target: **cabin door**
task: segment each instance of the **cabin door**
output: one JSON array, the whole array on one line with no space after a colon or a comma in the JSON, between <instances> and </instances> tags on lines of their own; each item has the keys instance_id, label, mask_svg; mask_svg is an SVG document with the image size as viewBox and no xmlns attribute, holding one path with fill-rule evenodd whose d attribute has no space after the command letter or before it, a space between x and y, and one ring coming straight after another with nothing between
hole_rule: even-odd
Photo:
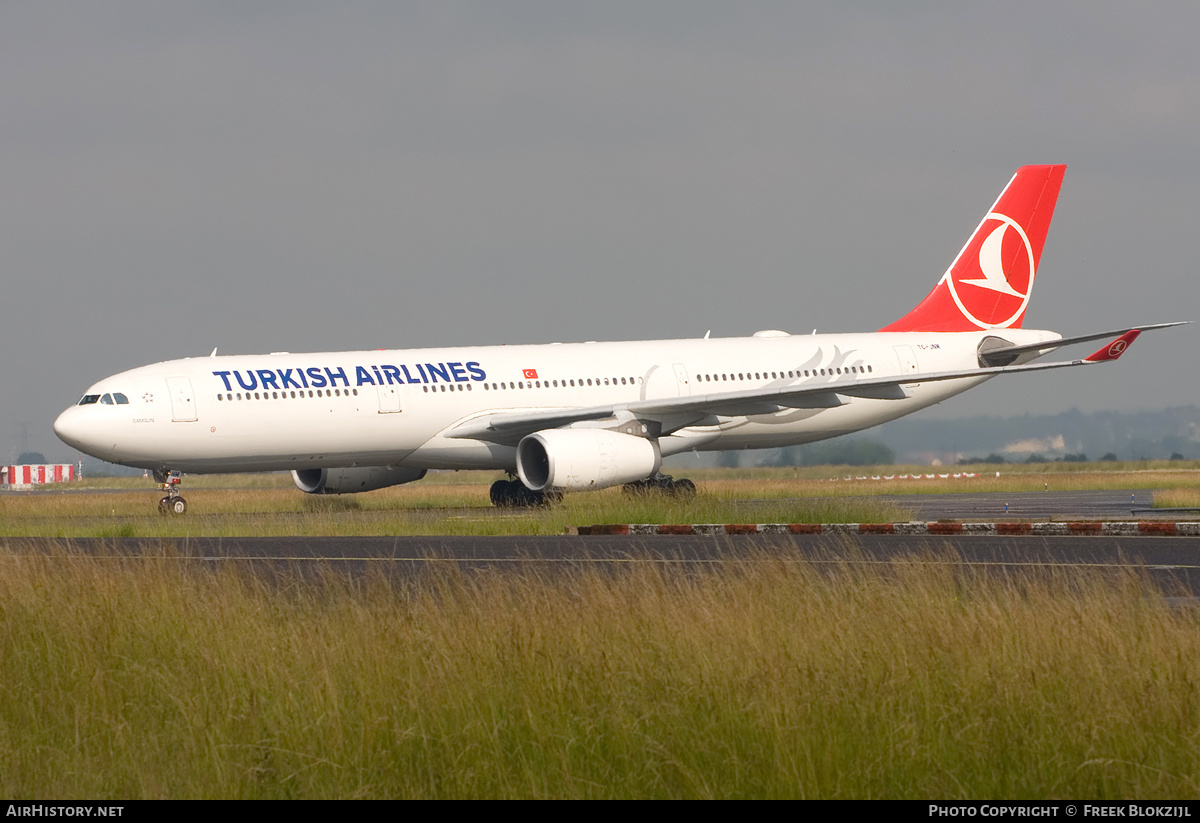
<instances>
[{"instance_id":1,"label":"cabin door","mask_svg":"<svg viewBox=\"0 0 1200 823\"><path fill-rule=\"evenodd\" d=\"M398 413L402 410L401 406L400 385L378 385L379 414Z\"/></svg>"},{"instance_id":2,"label":"cabin door","mask_svg":"<svg viewBox=\"0 0 1200 823\"><path fill-rule=\"evenodd\" d=\"M192 422L198 419L196 409L195 399L190 380L186 377L168 377L166 380L171 401L172 413L172 420L176 422Z\"/></svg>"},{"instance_id":3,"label":"cabin door","mask_svg":"<svg viewBox=\"0 0 1200 823\"><path fill-rule=\"evenodd\" d=\"M900 365L900 370L901 374L906 374L917 373L919 370L917 360L912 348L907 345L893 346ZM915 383L910 385L920 385Z\"/></svg>"}]
</instances>

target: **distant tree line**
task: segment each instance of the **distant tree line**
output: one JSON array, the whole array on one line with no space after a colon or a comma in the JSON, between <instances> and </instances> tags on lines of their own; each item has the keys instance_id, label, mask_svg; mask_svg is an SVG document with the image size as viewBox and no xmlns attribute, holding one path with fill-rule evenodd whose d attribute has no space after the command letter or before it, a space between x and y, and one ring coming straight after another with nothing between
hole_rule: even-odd
<instances>
[{"instance_id":1,"label":"distant tree line","mask_svg":"<svg viewBox=\"0 0 1200 823\"><path fill-rule=\"evenodd\" d=\"M1017 457L1006 451L1008 445L1024 440L1048 440L1061 437L1073 455L1063 455L1064 461L1083 455L1106 455L1098 460L1200 459L1200 406L1192 405L1154 411L1126 412L1082 412L1077 409L1050 415L1020 415L1008 417L981 416L955 419L923 419L919 416L893 421L872 432L872 436L885 443L901 455L934 452L966 453L972 457L987 454L986 462L1020 463L1037 456L1022 454ZM1048 461L1055 460L1043 452L1040 456ZM997 455L1005 459L991 461Z\"/></svg>"},{"instance_id":2,"label":"distant tree line","mask_svg":"<svg viewBox=\"0 0 1200 823\"><path fill-rule=\"evenodd\" d=\"M895 454L892 449L880 442L865 438L841 438L771 451L760 461L760 465L777 466L806 466L829 465L859 466L890 465L895 463Z\"/></svg>"},{"instance_id":3,"label":"distant tree line","mask_svg":"<svg viewBox=\"0 0 1200 823\"><path fill-rule=\"evenodd\" d=\"M992 453L984 457L973 456L962 458L957 461L958 465L1019 463L1034 464L1042 463L1059 462L1085 463L1090 461L1085 453L1068 453L1056 458L1050 458L1040 453L1031 454L1023 460L1008 460L1002 454ZM1114 452L1108 452L1099 458L1097 462L1114 462L1120 460ZM1170 456L1169 460L1185 460L1184 454L1178 452L1173 452Z\"/></svg>"}]
</instances>

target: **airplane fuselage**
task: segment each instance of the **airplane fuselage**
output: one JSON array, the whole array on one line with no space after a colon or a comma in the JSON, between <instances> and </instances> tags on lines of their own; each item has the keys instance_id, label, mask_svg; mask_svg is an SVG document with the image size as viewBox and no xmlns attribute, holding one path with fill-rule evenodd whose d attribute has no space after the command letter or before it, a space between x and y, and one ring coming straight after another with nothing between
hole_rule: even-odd
<instances>
[{"instance_id":1,"label":"airplane fuselage","mask_svg":"<svg viewBox=\"0 0 1200 823\"><path fill-rule=\"evenodd\" d=\"M797 335L769 332L746 338L701 339L205 357L167 361L127 371L99 381L55 422L61 438L77 449L110 462L137 467L203 473L370 466L515 470L516 445L453 435L456 427L485 415L613 405L616 415L580 426L611 427L625 405L666 398L710 396L765 388L810 387L891 376L977 368L979 344L996 331ZM946 399L988 379L984 376L905 386L908 397L897 399L841 396L841 404L830 408L781 408L756 402L718 414L691 414L668 423L657 444L663 456L686 451L777 447L814 441L871 427ZM1057 339L1057 333L1004 328L1002 339L1016 345Z\"/></svg>"}]
</instances>

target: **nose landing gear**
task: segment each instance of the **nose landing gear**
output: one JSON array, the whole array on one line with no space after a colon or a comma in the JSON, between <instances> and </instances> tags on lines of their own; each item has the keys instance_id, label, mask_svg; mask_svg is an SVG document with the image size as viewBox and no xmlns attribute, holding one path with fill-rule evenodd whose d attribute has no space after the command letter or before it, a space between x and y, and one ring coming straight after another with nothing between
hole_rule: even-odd
<instances>
[{"instance_id":1,"label":"nose landing gear","mask_svg":"<svg viewBox=\"0 0 1200 823\"><path fill-rule=\"evenodd\" d=\"M160 500L158 505L159 513L163 515L183 515L187 509L186 500L179 494L178 487L182 479L181 473L177 471L154 470L154 478L166 494Z\"/></svg>"}]
</instances>

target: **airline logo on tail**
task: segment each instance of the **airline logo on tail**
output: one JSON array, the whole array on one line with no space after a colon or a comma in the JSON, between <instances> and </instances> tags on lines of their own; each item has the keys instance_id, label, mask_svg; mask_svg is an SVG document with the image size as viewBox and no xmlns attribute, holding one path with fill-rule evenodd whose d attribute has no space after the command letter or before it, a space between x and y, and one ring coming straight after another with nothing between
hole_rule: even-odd
<instances>
[{"instance_id":1,"label":"airline logo on tail","mask_svg":"<svg viewBox=\"0 0 1200 823\"><path fill-rule=\"evenodd\" d=\"M1021 167L1016 173L933 290L913 311L880 331L914 331L952 332L996 328L1020 328L1029 302L1040 257L1065 170L1063 165Z\"/></svg>"},{"instance_id":2,"label":"airline logo on tail","mask_svg":"<svg viewBox=\"0 0 1200 823\"><path fill-rule=\"evenodd\" d=\"M948 272L945 279L955 303L966 318L978 326L1007 328L1023 315L1029 301L1036 270L1034 251L1026 232L1018 222L1003 214L993 212L988 215L959 260Z\"/></svg>"}]
</instances>

